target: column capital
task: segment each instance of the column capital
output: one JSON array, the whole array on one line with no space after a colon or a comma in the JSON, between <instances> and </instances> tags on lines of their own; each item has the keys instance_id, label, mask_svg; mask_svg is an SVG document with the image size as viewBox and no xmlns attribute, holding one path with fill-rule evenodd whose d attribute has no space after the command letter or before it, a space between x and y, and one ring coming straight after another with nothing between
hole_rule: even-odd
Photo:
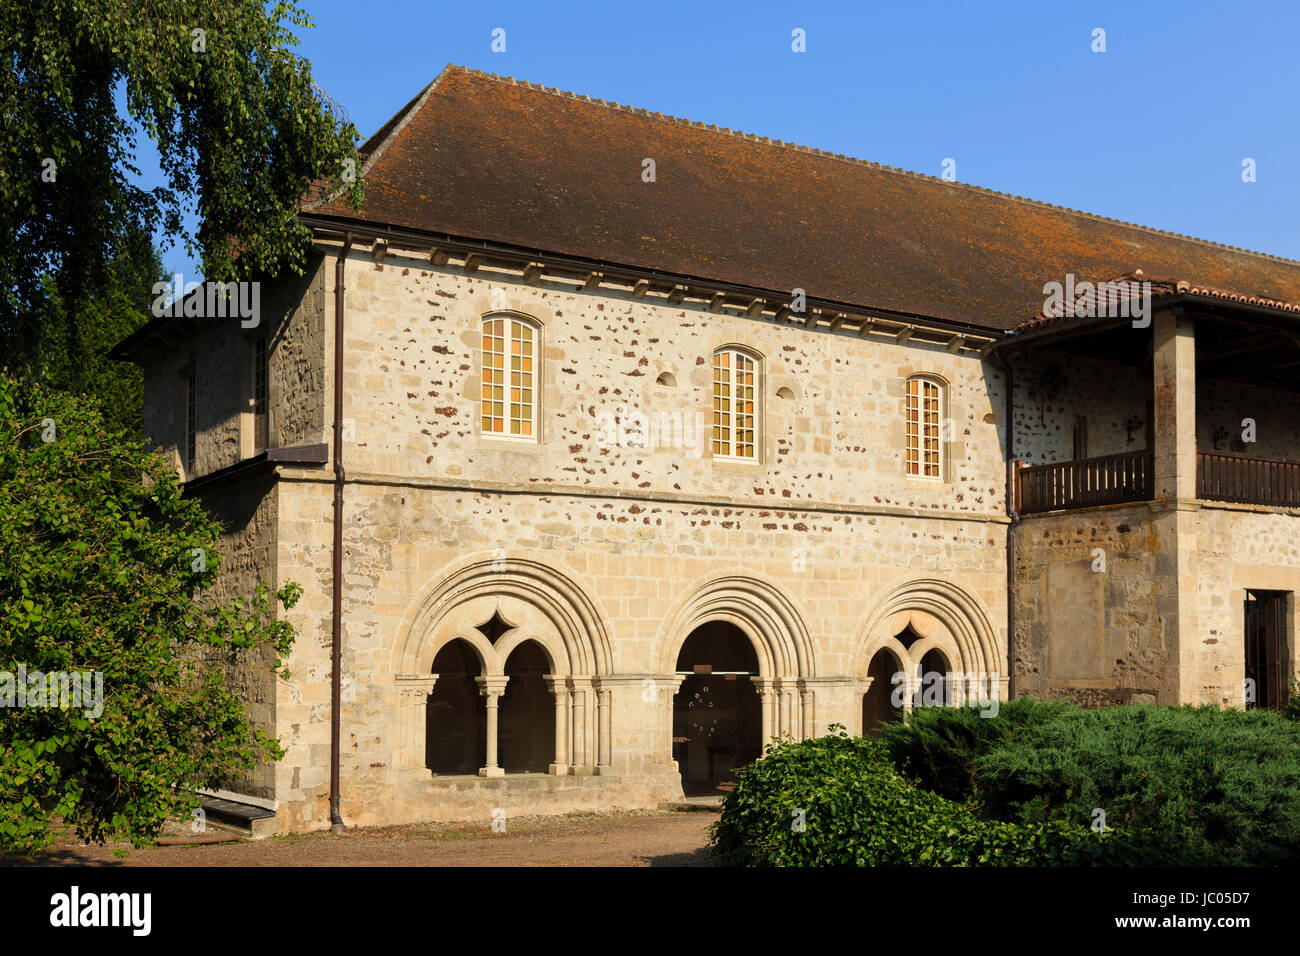
<instances>
[{"instance_id":1,"label":"column capital","mask_svg":"<svg viewBox=\"0 0 1300 956\"><path fill-rule=\"evenodd\" d=\"M480 689L480 693L485 697L489 698L489 703L493 702L493 698L500 696L504 692L510 677L502 675L493 675L491 676L478 676L474 679Z\"/></svg>"},{"instance_id":2,"label":"column capital","mask_svg":"<svg viewBox=\"0 0 1300 956\"><path fill-rule=\"evenodd\" d=\"M545 683L552 694L558 697L569 690L569 678L565 675L544 674L542 678Z\"/></svg>"}]
</instances>

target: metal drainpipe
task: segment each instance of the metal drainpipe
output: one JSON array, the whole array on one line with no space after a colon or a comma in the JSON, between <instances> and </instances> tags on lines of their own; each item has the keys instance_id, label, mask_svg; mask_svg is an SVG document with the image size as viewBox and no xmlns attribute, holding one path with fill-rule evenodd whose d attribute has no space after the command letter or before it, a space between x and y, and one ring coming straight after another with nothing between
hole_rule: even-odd
<instances>
[{"instance_id":1,"label":"metal drainpipe","mask_svg":"<svg viewBox=\"0 0 1300 956\"><path fill-rule=\"evenodd\" d=\"M1008 698L1014 698L1016 690L1015 671L1016 586L1015 581L1015 530L1019 520L1017 505L1016 483L1018 478L1014 453L1014 375L1010 365L1001 351L994 351L993 356L1004 373L1006 384L1005 406L1006 466L1007 483L1006 506L1010 522L1007 529L1006 550L1007 578L1007 598Z\"/></svg>"},{"instance_id":2,"label":"metal drainpipe","mask_svg":"<svg viewBox=\"0 0 1300 956\"><path fill-rule=\"evenodd\" d=\"M331 831L336 834L346 831L340 812L340 751L341 655L341 613L343 570L343 489L346 476L342 462L343 371L345 287L345 265L353 239L351 231L345 234L343 247L336 262L335 289L333 468L334 472L332 574L331 715L330 805Z\"/></svg>"}]
</instances>

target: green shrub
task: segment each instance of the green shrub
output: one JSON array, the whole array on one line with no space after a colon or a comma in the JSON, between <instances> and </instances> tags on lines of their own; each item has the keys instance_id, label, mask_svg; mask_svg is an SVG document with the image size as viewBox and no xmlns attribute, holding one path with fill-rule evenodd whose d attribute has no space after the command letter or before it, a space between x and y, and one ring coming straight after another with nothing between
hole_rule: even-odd
<instances>
[{"instance_id":1,"label":"green shrub","mask_svg":"<svg viewBox=\"0 0 1300 956\"><path fill-rule=\"evenodd\" d=\"M896 770L880 741L849 736L841 732L813 740L776 745L762 760L739 772L736 790L724 797L722 817L712 828L711 847L720 862L732 865L779 866L871 865L880 866L1131 865L1189 864L1200 861L1157 838L1114 831L1099 835L1082 826L1055 821L1027 824L983 820L972 805L959 804L915 786Z\"/></svg>"},{"instance_id":2,"label":"green shrub","mask_svg":"<svg viewBox=\"0 0 1300 956\"><path fill-rule=\"evenodd\" d=\"M1013 740L1028 727L1053 721L1075 708L1065 702L1040 700L1025 697L1000 703L996 717L984 717L980 706L954 707L927 707L914 709L904 722L885 724L879 728L879 738L888 750L894 765L927 790L959 802L970 799L976 791L976 759L992 750Z\"/></svg>"},{"instance_id":3,"label":"green shrub","mask_svg":"<svg viewBox=\"0 0 1300 956\"><path fill-rule=\"evenodd\" d=\"M951 796L972 797L980 802L982 817L1006 822L1090 824L1097 809L1104 810L1107 825L1146 831L1180 843L1190 852L1218 865L1273 865L1300 862L1300 725L1268 710L1221 710L1215 707L1137 705L1086 711L1063 705L1033 703L1021 710L1014 701L993 718L974 717L968 708L932 708L915 710L904 724L890 727L885 739L896 765L925 787Z\"/></svg>"},{"instance_id":4,"label":"green shrub","mask_svg":"<svg viewBox=\"0 0 1300 956\"><path fill-rule=\"evenodd\" d=\"M1095 807L1105 809L1108 824L1156 830L1212 855L1223 865L1264 865L1300 862L1300 726L1268 710L1221 710L1216 707L1166 707L1147 705L1068 712L1054 722L1030 726L977 761L977 790L991 817L1018 821L1088 820Z\"/></svg>"}]
</instances>

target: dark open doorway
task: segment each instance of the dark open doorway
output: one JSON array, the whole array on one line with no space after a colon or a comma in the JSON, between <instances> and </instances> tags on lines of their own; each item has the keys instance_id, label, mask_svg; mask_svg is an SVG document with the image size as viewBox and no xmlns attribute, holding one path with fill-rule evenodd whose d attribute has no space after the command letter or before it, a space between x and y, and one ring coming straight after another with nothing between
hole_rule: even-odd
<instances>
[{"instance_id":1,"label":"dark open doorway","mask_svg":"<svg viewBox=\"0 0 1300 956\"><path fill-rule=\"evenodd\" d=\"M1290 692L1286 678L1285 631L1286 600L1289 592L1277 591L1247 590L1245 604L1245 677L1247 681L1245 699L1247 710L1259 707L1278 709L1286 704Z\"/></svg>"},{"instance_id":2,"label":"dark open doorway","mask_svg":"<svg viewBox=\"0 0 1300 956\"><path fill-rule=\"evenodd\" d=\"M688 796L725 792L733 786L733 771L759 758L762 750L762 723L760 698L751 678L758 675L758 659L751 642L739 628L726 622L709 622L696 629L685 641L677 660L676 671L686 676L674 699L673 736L673 755L681 770L683 789Z\"/></svg>"},{"instance_id":3,"label":"dark open doorway","mask_svg":"<svg viewBox=\"0 0 1300 956\"><path fill-rule=\"evenodd\" d=\"M486 705L475 679L481 670L477 654L467 642L454 639L439 651L432 665L432 673L439 675L427 703L426 744L426 765L436 774L475 774L486 764Z\"/></svg>"},{"instance_id":4,"label":"dark open doorway","mask_svg":"<svg viewBox=\"0 0 1300 956\"><path fill-rule=\"evenodd\" d=\"M500 764L506 772L546 773L555 756L555 716L554 699L543 678L549 669L549 661L541 647L533 641L525 641L512 651L506 663L505 672L509 680L499 706L499 730Z\"/></svg>"},{"instance_id":5,"label":"dark open doorway","mask_svg":"<svg viewBox=\"0 0 1300 956\"><path fill-rule=\"evenodd\" d=\"M882 648L873 657L869 665L867 676L872 679L867 691L863 696L862 709L863 736L876 736L881 725L901 720L903 716L902 700L905 690L895 675L902 675L902 669L890 651Z\"/></svg>"}]
</instances>

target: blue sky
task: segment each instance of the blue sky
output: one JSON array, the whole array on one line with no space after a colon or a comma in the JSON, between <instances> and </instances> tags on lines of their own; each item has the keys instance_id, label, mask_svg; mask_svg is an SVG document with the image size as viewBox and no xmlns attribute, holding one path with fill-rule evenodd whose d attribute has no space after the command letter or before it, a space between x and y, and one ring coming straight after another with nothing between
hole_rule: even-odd
<instances>
[{"instance_id":1,"label":"blue sky","mask_svg":"<svg viewBox=\"0 0 1300 956\"><path fill-rule=\"evenodd\" d=\"M311 61L317 82L345 107L365 138L451 62L597 97L936 175L949 157L961 181L1168 230L1300 260L1300 123L1296 123L1300 64L1300 5L1286 2L1169 2L909 3L619 3L453 3L302 0L316 27L301 34L299 52ZM168 270L195 275L182 245L163 250ZM792 30L805 30L807 52L792 52ZM506 52L491 51L493 29L505 29ZM1256 160L1256 182L1242 182L1242 161ZM1105 30L1105 53L1092 52L1096 28Z\"/></svg>"}]
</instances>

